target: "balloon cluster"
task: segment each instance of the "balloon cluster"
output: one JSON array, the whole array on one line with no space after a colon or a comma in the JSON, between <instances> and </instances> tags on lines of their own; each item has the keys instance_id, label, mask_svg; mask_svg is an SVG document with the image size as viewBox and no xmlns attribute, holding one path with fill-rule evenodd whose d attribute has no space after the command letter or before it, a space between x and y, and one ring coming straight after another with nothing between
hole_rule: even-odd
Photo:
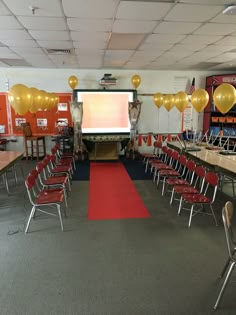
<instances>
[{"instance_id":1,"label":"balloon cluster","mask_svg":"<svg viewBox=\"0 0 236 315\"><path fill-rule=\"evenodd\" d=\"M56 106L59 101L59 97L54 93L49 93L43 90L39 90L33 87L30 88L22 84L14 84L10 89L8 93L8 99L11 106L17 114L22 115L26 114L29 110L31 113L35 113L39 110L49 110Z\"/></svg>"},{"instance_id":2,"label":"balloon cluster","mask_svg":"<svg viewBox=\"0 0 236 315\"><path fill-rule=\"evenodd\" d=\"M160 93L154 94L153 99L155 105L160 108L163 104L167 111L170 111L174 105L182 113L190 101L195 110L199 113L202 112L207 105L209 101L209 95L207 91L203 89L198 89L194 91L189 99L187 94L185 92L181 91L174 95L170 94L164 95ZM224 114L228 112L233 106L236 102L236 91L233 85L227 83L223 83L216 88L213 94L213 101L215 105L220 112Z\"/></svg>"}]
</instances>

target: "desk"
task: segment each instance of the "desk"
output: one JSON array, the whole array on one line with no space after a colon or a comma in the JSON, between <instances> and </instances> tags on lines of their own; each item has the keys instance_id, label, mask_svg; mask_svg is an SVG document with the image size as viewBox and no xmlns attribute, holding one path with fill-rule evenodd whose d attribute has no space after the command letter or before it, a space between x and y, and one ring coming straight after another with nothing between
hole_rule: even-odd
<instances>
[{"instance_id":1,"label":"desk","mask_svg":"<svg viewBox=\"0 0 236 315\"><path fill-rule=\"evenodd\" d=\"M6 187L8 193L9 193L9 189L8 182L7 178L6 173L11 167L14 167L17 161L22 159L23 157L24 152L20 151L0 151L0 175L3 175L3 177ZM17 184L17 182L16 171L15 173L15 180Z\"/></svg>"}]
</instances>

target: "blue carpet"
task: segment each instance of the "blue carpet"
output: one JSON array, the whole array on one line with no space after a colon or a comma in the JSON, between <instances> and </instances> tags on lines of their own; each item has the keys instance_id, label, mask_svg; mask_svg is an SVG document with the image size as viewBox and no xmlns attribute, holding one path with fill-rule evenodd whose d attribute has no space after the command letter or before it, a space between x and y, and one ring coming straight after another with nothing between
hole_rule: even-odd
<instances>
[{"instance_id":1,"label":"blue carpet","mask_svg":"<svg viewBox=\"0 0 236 315\"><path fill-rule=\"evenodd\" d=\"M118 162L122 162L127 172L132 180L150 180L152 179L151 175L145 173L145 166L142 161L138 160L134 160L121 158ZM86 160L87 161L77 161L76 164L76 170L73 175L73 180L77 181L79 180L83 181L84 180L89 180L90 172L90 161ZM103 161L97 161L97 163L101 162L105 162ZM113 161L114 163L118 161Z\"/></svg>"}]
</instances>

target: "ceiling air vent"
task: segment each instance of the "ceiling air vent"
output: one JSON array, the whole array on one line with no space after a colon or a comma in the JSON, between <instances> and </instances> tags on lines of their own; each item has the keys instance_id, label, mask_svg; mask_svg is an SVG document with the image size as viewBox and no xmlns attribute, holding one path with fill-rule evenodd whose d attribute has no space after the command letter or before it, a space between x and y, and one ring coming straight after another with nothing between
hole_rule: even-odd
<instances>
[{"instance_id":1,"label":"ceiling air vent","mask_svg":"<svg viewBox=\"0 0 236 315\"><path fill-rule=\"evenodd\" d=\"M50 54L63 55L67 55L71 54L71 50L69 49L46 49L49 55Z\"/></svg>"}]
</instances>

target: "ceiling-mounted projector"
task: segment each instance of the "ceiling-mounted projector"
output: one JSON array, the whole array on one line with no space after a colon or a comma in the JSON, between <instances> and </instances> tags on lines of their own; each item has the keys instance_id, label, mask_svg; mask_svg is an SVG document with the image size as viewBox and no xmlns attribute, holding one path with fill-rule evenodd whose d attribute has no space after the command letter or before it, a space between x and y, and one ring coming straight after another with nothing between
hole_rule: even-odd
<instances>
[{"instance_id":1,"label":"ceiling-mounted projector","mask_svg":"<svg viewBox=\"0 0 236 315\"><path fill-rule=\"evenodd\" d=\"M101 79L99 84L102 86L116 85L117 81L117 79L113 77L112 78L112 74L104 74L103 78Z\"/></svg>"},{"instance_id":2,"label":"ceiling-mounted projector","mask_svg":"<svg viewBox=\"0 0 236 315\"><path fill-rule=\"evenodd\" d=\"M228 6L228 7L224 9L222 13L226 15L235 15L236 13L236 5L230 5L232 6Z\"/></svg>"}]
</instances>

